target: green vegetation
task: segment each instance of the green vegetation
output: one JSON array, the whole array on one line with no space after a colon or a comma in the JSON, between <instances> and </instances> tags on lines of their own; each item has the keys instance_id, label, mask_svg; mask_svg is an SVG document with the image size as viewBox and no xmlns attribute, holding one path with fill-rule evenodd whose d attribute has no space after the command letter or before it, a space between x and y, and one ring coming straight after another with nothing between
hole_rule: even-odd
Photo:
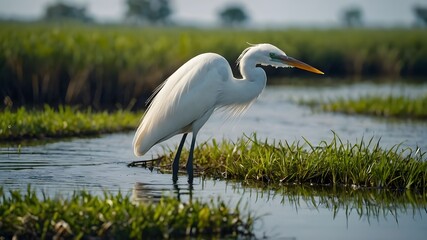
<instances>
[{"instance_id":1,"label":"green vegetation","mask_svg":"<svg viewBox=\"0 0 427 240\"><path fill-rule=\"evenodd\" d=\"M425 158L426 154L418 150L414 152L410 149L401 149L399 145L387 150L381 148L378 143L374 143L372 139L367 143L362 139L358 144L344 143L335 135L331 142L322 141L317 147L307 141L303 144L296 142L292 143L284 142L267 143L267 140L261 141L256 138L241 139L236 142L223 141L219 143L212 139L212 144L204 143L195 150L195 163L201 174L216 178L243 180L250 182L262 182L272 184L305 184L360 187L398 189L418 189L425 190L427 185L427 162ZM174 152L171 152L163 157L167 163L161 167L167 172L170 168L169 164L173 161ZM187 152L181 156L184 159Z\"/></svg>"},{"instance_id":2,"label":"green vegetation","mask_svg":"<svg viewBox=\"0 0 427 240\"><path fill-rule=\"evenodd\" d=\"M233 64L248 42L253 43L268 42L285 49L288 54L319 68L329 76L333 75L348 76L376 75L396 77L403 76L427 76L427 67L427 32L423 30L389 29L316 30L270 30L266 31L246 30L242 31L228 30L206 30L171 28L154 29L150 28L135 28L120 26L109 26L58 24L0 24L0 63L2 67L0 74L0 100L8 96L15 106L47 104L80 104L98 109L119 104L124 107L142 108L145 100L154 88L188 59L203 52L216 52L222 55ZM286 74L305 74L299 71L285 70L278 70L267 68L270 76Z\"/></svg>"},{"instance_id":3,"label":"green vegetation","mask_svg":"<svg viewBox=\"0 0 427 240\"><path fill-rule=\"evenodd\" d=\"M339 112L347 114L361 114L386 117L427 120L427 94L416 98L401 96L393 96L365 96L354 99L350 99L340 98L322 102L313 101L301 102L303 104L309 105L313 107L318 107L322 110L326 111Z\"/></svg>"},{"instance_id":4,"label":"green vegetation","mask_svg":"<svg viewBox=\"0 0 427 240\"><path fill-rule=\"evenodd\" d=\"M250 214L243 216L240 211L238 205L231 210L224 202L218 200L212 200L208 203L203 203L197 200L186 203L182 203L176 199L164 197L157 203L147 202L134 203L129 196L125 196L121 194L113 195L106 192L102 198L84 191L75 192L68 198L57 197L53 198L43 195L42 199L29 187L26 194L16 191L5 192L0 187L0 238L13 239L125 239L177 238L206 235L212 237L234 236L251 236L254 220Z\"/></svg>"},{"instance_id":5,"label":"green vegetation","mask_svg":"<svg viewBox=\"0 0 427 240\"><path fill-rule=\"evenodd\" d=\"M143 113L136 113L124 110L121 110L110 113L106 112L93 112L90 110L80 110L70 107L59 107L57 111L46 105L43 110L26 110L23 106L15 111L8 109L3 110L0 114L0 141L27 140L31 139L52 138L60 138L76 136L98 135L99 134L135 129Z\"/></svg>"}]
</instances>

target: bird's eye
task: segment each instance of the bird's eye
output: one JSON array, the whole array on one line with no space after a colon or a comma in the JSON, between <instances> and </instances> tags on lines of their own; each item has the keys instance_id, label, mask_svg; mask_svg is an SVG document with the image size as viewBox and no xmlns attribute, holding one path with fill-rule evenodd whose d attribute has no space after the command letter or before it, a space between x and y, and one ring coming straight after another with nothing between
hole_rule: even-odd
<instances>
[{"instance_id":1,"label":"bird's eye","mask_svg":"<svg viewBox=\"0 0 427 240\"><path fill-rule=\"evenodd\" d=\"M271 59L271 60L275 61L273 60L278 60L279 59L278 55L275 54L275 53L271 53L269 54Z\"/></svg>"}]
</instances>

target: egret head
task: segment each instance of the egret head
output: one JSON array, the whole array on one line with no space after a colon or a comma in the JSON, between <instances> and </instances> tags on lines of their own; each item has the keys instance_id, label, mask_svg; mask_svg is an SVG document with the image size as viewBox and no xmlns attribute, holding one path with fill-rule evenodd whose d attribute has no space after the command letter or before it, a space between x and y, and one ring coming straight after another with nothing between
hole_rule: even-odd
<instances>
[{"instance_id":1,"label":"egret head","mask_svg":"<svg viewBox=\"0 0 427 240\"><path fill-rule=\"evenodd\" d=\"M238 59L238 63L241 64L242 60L247 57L254 61L258 64L266 66L281 67L294 67L315 73L320 74L324 74L323 72L303 62L291 57L287 56L283 51L276 47L270 44L255 44L257 45L252 45L246 49L241 54Z\"/></svg>"}]
</instances>

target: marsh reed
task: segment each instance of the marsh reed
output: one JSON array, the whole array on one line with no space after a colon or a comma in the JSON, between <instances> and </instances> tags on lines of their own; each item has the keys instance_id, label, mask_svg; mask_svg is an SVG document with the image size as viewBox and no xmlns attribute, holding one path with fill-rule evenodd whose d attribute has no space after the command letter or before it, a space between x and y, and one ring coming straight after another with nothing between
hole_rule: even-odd
<instances>
[{"instance_id":1,"label":"marsh reed","mask_svg":"<svg viewBox=\"0 0 427 240\"><path fill-rule=\"evenodd\" d=\"M141 109L154 88L186 61L198 54L205 52L216 52L222 55L234 66L237 58L248 43L268 42L284 48L288 54L319 68L326 73L328 77L337 76L347 77L384 76L393 79L403 76L426 76L427 42L427 31L412 29L358 29L344 30L340 29L328 30L268 30L264 31L250 30L234 31L223 29L213 29L209 30L178 28L136 28L124 26L79 25L75 24L36 24L0 23L0 100L8 99L16 107L23 105L77 105L90 106L95 109L115 108L119 106L123 108ZM286 75L308 77L297 71L267 68L268 75L272 78Z\"/></svg>"}]
</instances>

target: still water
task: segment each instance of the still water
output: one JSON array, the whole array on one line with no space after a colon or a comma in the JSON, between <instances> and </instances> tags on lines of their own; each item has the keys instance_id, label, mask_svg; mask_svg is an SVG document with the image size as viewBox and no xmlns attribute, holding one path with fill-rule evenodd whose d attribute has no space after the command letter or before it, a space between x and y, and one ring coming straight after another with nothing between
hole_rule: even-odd
<instances>
[{"instance_id":1,"label":"still water","mask_svg":"<svg viewBox=\"0 0 427 240\"><path fill-rule=\"evenodd\" d=\"M74 190L85 189L95 193L105 190L113 192L120 191L131 194L134 198L144 201L148 199L155 200L164 194L177 197L184 201L197 198L206 200L219 197L234 206L238 201L248 205L246 210L262 218L256 223L256 233L258 237L266 236L273 239L423 239L427 234L427 212L425 199L413 193L358 190L335 191L314 189L285 187L273 189L266 188L246 187L238 183L196 178L193 186L187 185L185 176L181 176L177 184L172 184L171 175L159 173L156 169L132 168L127 167L127 163L140 159L133 156L131 145L133 132L107 135L96 138L78 138L52 143L19 148L12 146L0 148L0 183L4 189L25 189L29 183L34 188L53 195L59 193L66 194ZM230 118L222 113L215 114L199 133L198 142L208 141L213 138L235 140L245 134L257 133L258 138L293 141L303 141L302 136L314 144L333 138L333 130L344 141L354 142L372 138L379 141L385 149L397 144L415 149L419 146L423 152L427 151L427 124L420 122L396 121L360 116L356 117L338 114L314 112L309 108L296 105L292 101L302 99L322 99L340 96L351 97L369 94L390 94L414 96L427 93L427 85L386 85L356 84L350 85L323 87L283 86L268 87L260 97L242 117ZM178 143L180 137L174 137L160 146L155 147L142 159L149 159L162 153L165 147L174 148Z\"/></svg>"}]
</instances>

